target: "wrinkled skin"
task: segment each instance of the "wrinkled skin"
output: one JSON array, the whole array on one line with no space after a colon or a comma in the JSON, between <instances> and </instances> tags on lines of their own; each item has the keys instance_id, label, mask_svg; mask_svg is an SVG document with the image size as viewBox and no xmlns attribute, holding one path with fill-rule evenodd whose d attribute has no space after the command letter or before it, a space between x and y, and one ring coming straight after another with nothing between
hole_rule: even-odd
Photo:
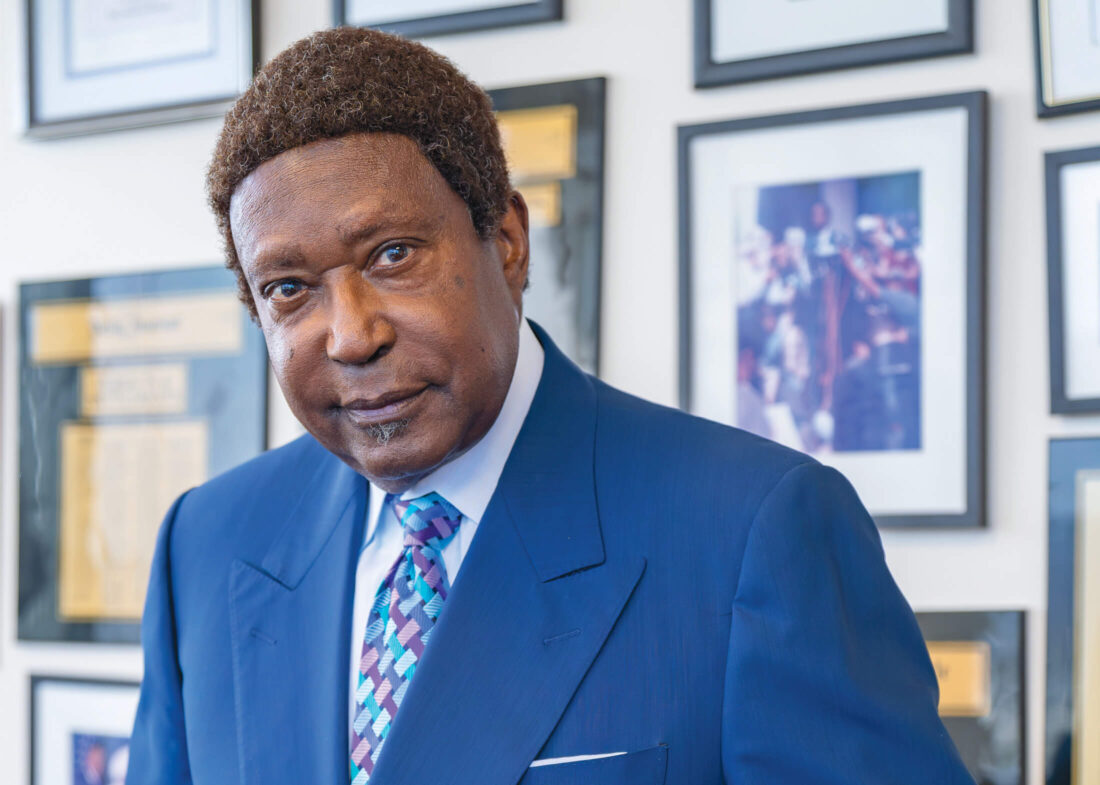
<instances>
[{"instance_id":1,"label":"wrinkled skin","mask_svg":"<svg viewBox=\"0 0 1100 785\"><path fill-rule=\"evenodd\" d=\"M230 220L234 245L258 312L274 372L292 411L311 434L344 462L388 492L399 493L436 468L464 452L487 432L502 406L514 370L528 259L528 209L516 192L496 234L486 241L478 237L465 204L411 140L399 135L366 133L315 142L283 153L263 163L238 186L231 200Z\"/></svg>"}]
</instances>

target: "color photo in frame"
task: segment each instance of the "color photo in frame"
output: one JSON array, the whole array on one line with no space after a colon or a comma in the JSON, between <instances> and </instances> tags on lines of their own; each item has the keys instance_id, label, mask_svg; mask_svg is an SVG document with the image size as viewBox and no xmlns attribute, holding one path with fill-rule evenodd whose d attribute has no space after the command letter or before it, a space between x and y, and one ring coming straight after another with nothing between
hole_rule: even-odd
<instances>
[{"instance_id":1,"label":"color photo in frame","mask_svg":"<svg viewBox=\"0 0 1100 785\"><path fill-rule=\"evenodd\" d=\"M238 301L235 277L221 266L21 285L20 403L19 584L18 634L21 639L138 643L140 620L156 534L164 514L178 495L264 450L266 437L267 361L263 337Z\"/></svg>"},{"instance_id":2,"label":"color photo in frame","mask_svg":"<svg viewBox=\"0 0 1100 785\"><path fill-rule=\"evenodd\" d=\"M30 688L31 785L124 785L129 761L129 742L139 697L139 684L130 682L95 680L33 675Z\"/></svg>"},{"instance_id":3,"label":"color photo in frame","mask_svg":"<svg viewBox=\"0 0 1100 785\"><path fill-rule=\"evenodd\" d=\"M680 129L681 215L681 402L691 412L752 431L814 456L846 473L881 526L973 526L982 524L982 287L985 93L963 94L684 127Z\"/></svg>"}]
</instances>

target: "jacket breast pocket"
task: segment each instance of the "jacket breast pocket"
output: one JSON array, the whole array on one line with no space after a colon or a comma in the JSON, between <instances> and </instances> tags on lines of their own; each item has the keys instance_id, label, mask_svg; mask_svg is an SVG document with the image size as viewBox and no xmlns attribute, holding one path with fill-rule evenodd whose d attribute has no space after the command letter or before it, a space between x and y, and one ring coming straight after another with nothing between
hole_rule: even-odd
<instances>
[{"instance_id":1,"label":"jacket breast pocket","mask_svg":"<svg viewBox=\"0 0 1100 785\"><path fill-rule=\"evenodd\" d=\"M661 745L649 749L611 757L534 767L529 769L517 785L661 785L665 782L668 746Z\"/></svg>"}]
</instances>

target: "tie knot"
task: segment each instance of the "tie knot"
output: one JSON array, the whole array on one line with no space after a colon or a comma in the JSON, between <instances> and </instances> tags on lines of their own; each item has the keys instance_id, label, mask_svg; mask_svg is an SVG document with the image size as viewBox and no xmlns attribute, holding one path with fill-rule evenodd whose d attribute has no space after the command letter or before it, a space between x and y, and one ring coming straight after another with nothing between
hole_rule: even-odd
<instances>
[{"instance_id":1,"label":"tie knot","mask_svg":"<svg viewBox=\"0 0 1100 785\"><path fill-rule=\"evenodd\" d=\"M413 499L404 500L391 496L395 512L404 530L404 544L425 546L440 550L452 539L461 521L462 513L439 494L432 492Z\"/></svg>"}]
</instances>

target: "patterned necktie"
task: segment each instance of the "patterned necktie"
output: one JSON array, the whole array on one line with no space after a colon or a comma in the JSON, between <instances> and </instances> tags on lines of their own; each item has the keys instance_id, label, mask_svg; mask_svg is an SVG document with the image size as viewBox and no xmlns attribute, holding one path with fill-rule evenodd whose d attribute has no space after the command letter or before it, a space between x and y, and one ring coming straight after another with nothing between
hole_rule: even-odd
<instances>
[{"instance_id":1,"label":"patterned necktie","mask_svg":"<svg viewBox=\"0 0 1100 785\"><path fill-rule=\"evenodd\" d=\"M393 508L404 529L403 550L382 581L369 614L360 663L350 767L352 785L361 785L369 780L381 748L415 671L450 588L441 552L453 537L461 520L461 513L438 494L431 493L405 502L387 494L383 509Z\"/></svg>"}]
</instances>

